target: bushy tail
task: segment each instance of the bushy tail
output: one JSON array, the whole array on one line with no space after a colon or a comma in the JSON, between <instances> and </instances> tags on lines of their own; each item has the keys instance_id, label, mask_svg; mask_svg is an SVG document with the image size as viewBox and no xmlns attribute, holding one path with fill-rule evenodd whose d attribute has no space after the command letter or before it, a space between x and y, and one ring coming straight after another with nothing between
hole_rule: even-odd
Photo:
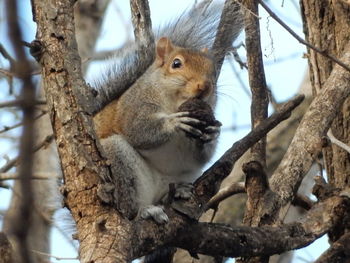
<instances>
[{"instance_id":1,"label":"bushy tail","mask_svg":"<svg viewBox=\"0 0 350 263\"><path fill-rule=\"evenodd\" d=\"M161 37L168 37L177 46L186 48L199 50L205 48L211 48L214 42L218 25L220 21L221 12L223 7L223 3L211 3L211 1L204 1L185 12L178 18L162 26L157 30L155 30L155 39L157 40ZM95 87L97 91L95 107L91 110L96 113L102 109L110 102L117 98L135 82L147 69L152 64L141 61L138 50L137 45L132 44L117 53L111 59L111 64L101 78L95 82ZM231 26L236 39L242 27L242 21L240 12L237 12L237 21Z\"/></svg>"}]
</instances>

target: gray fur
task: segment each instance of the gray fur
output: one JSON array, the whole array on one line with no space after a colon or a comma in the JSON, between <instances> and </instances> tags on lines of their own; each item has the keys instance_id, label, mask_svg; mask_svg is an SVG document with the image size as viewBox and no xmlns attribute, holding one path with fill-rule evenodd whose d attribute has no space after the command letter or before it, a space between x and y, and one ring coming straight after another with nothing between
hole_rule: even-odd
<instances>
[{"instance_id":1,"label":"gray fur","mask_svg":"<svg viewBox=\"0 0 350 263\"><path fill-rule=\"evenodd\" d=\"M223 5L217 3L215 4L200 4L181 15L180 17L164 25L155 31L155 39L157 40L161 37L168 37L177 46L198 50L205 48L211 48L215 39L216 32L220 19L221 12ZM105 107L108 103L121 96L147 69L151 64L140 60L138 48L135 43L128 46L117 53L111 59L112 63L104 74L94 84L97 93L96 98L96 102L92 109L92 113L96 113ZM236 31L236 37L241 30L241 24L237 21Z\"/></svg>"},{"instance_id":2,"label":"gray fur","mask_svg":"<svg viewBox=\"0 0 350 263\"><path fill-rule=\"evenodd\" d=\"M163 224L168 222L169 220L168 216L167 216L162 207L163 206L161 206L150 205L145 207L140 210L140 217L144 219L152 219L158 223L159 224Z\"/></svg>"}]
</instances>

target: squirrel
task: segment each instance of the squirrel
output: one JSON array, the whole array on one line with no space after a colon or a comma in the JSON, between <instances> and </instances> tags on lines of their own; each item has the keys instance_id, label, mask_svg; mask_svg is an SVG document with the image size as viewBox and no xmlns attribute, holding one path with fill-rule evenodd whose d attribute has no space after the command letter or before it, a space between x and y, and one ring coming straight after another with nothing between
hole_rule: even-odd
<instances>
[{"instance_id":1,"label":"squirrel","mask_svg":"<svg viewBox=\"0 0 350 263\"><path fill-rule=\"evenodd\" d=\"M98 84L95 114L93 118L96 132L115 174L114 185L124 185L128 194L118 194L119 198L130 198L135 207L123 207L123 200L116 200L117 209L131 219L137 214L143 218L152 218L158 223L166 223L169 219L159 204L168 191L170 182L177 184L175 198L189 198L191 194L191 183L201 175L201 170L213 155L221 124L213 117L216 101L216 71L213 58L207 48L213 43L220 16L220 5L201 5L200 8L194 8L178 19L175 23L171 23L158 32L153 64L147 65L138 59L137 46L130 48L125 58L114 72L115 66L107 72L104 80ZM243 26L237 14L237 24L233 25L235 39ZM119 178L132 178L127 182L118 182Z\"/></svg>"},{"instance_id":2,"label":"squirrel","mask_svg":"<svg viewBox=\"0 0 350 263\"><path fill-rule=\"evenodd\" d=\"M118 151L125 151L124 154L132 155L135 166L133 170L138 181L136 185L140 207L146 207L159 201L167 191L169 183L190 183L199 176L203 166L212 156L219 131L219 123L215 126L207 126L202 131L194 126L204 124L201 120L191 117L188 111L178 111L179 107L190 99L196 98L205 101L214 108L215 102L215 96L213 79L214 75L214 66L212 61L205 52L186 49L173 45L168 38L163 37L156 43L156 57L154 62L142 76L126 91L120 97L109 104L93 117L97 134L109 156L115 152L114 147L120 147ZM154 210L155 214L148 212L157 222L161 223L168 220L163 211ZM111 139L121 144L117 145L111 144ZM191 137L185 135L190 133Z\"/></svg>"}]
</instances>

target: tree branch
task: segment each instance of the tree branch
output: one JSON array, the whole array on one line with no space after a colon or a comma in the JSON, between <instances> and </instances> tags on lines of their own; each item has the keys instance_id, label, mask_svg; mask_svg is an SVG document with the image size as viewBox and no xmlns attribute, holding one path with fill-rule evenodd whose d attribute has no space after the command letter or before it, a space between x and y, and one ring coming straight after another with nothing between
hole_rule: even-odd
<instances>
[{"instance_id":1,"label":"tree branch","mask_svg":"<svg viewBox=\"0 0 350 263\"><path fill-rule=\"evenodd\" d=\"M0 103L0 108L9 107L21 107L25 101L26 100L19 99L18 100L8 101ZM41 100L37 100L32 103L35 105L41 105L46 104L46 102Z\"/></svg>"},{"instance_id":2,"label":"tree branch","mask_svg":"<svg viewBox=\"0 0 350 263\"><path fill-rule=\"evenodd\" d=\"M0 130L0 134L8 131L12 129L14 129L23 125L23 122L21 122L14 125L10 126L5 126L4 129ZM47 112L43 110L42 112L35 117L34 116L34 120L32 121L34 121L45 115Z\"/></svg>"},{"instance_id":3,"label":"tree branch","mask_svg":"<svg viewBox=\"0 0 350 263\"><path fill-rule=\"evenodd\" d=\"M274 221L278 218L284 218L284 211L280 210L282 207L287 206L294 198L294 196L304 176L310 168L315 158L322 148L322 139L339 110L344 101L350 94L350 73L337 64L331 74L325 83L323 89L317 94L303 118L287 151L283 159L270 180L270 184L271 190L277 194L277 197L270 200L265 200L265 208L259 212L259 217ZM345 49L341 59L344 61L350 61L350 42Z\"/></svg>"},{"instance_id":4,"label":"tree branch","mask_svg":"<svg viewBox=\"0 0 350 263\"><path fill-rule=\"evenodd\" d=\"M242 17L239 13L240 8L240 4L233 0L226 0L223 11L222 12L220 21L215 39L212 49L213 51L213 57L215 61L217 75L216 77L218 78L225 57L227 52L232 46L233 40L237 37L240 32L237 28L242 28L243 24Z\"/></svg>"},{"instance_id":5,"label":"tree branch","mask_svg":"<svg viewBox=\"0 0 350 263\"><path fill-rule=\"evenodd\" d=\"M338 240L332 244L330 248L325 251L315 262L316 263L331 263L346 262L350 257L350 233L346 233Z\"/></svg>"},{"instance_id":6,"label":"tree branch","mask_svg":"<svg viewBox=\"0 0 350 263\"><path fill-rule=\"evenodd\" d=\"M40 42L44 48L40 61L42 68L42 78L46 97L47 105L50 110L51 121L55 135L65 181L63 192L66 204L71 211L73 217L77 223L78 240L80 241L80 262L127 262L130 256L129 242L127 234L130 230L130 222L124 219L112 207L102 206L97 195L97 190L102 178L106 180L111 177L111 172L102 151L93 128L91 117L87 112L91 112L95 102L93 94L82 78L80 58L78 54L75 33L73 8L76 1L34 0L32 2ZM118 235L118 242L115 241Z\"/></svg>"},{"instance_id":7,"label":"tree branch","mask_svg":"<svg viewBox=\"0 0 350 263\"><path fill-rule=\"evenodd\" d=\"M227 198L239 193L243 193L247 192L245 190L244 183L237 182L239 183L233 183L228 186L229 187L221 188L219 191L215 196L211 198L207 204L207 209L214 209L218 207L219 203L226 199Z\"/></svg>"},{"instance_id":8,"label":"tree branch","mask_svg":"<svg viewBox=\"0 0 350 263\"><path fill-rule=\"evenodd\" d=\"M19 163L21 162L20 157L16 157L16 158L9 160L4 166L0 168L0 173L2 173L6 172ZM54 137L53 135L49 135L41 142L38 145L34 146L33 150L32 150L31 154L39 150L44 147L45 147L53 141Z\"/></svg>"},{"instance_id":9,"label":"tree branch","mask_svg":"<svg viewBox=\"0 0 350 263\"><path fill-rule=\"evenodd\" d=\"M350 146L349 146L346 144L337 139L333 134L331 130L330 129L327 133L327 135L330 141L339 147L343 149L349 153L350 153Z\"/></svg>"},{"instance_id":10,"label":"tree branch","mask_svg":"<svg viewBox=\"0 0 350 263\"><path fill-rule=\"evenodd\" d=\"M35 87L33 84L31 77L31 66L28 60L21 42L22 40L22 31L18 22L18 14L17 1L8 0L6 3L6 7L7 21L9 29L9 38L12 44L16 57L13 65L13 70L20 79L22 83L21 96L21 102L20 106L23 112L23 130L20 142L20 151L19 155L20 165L18 168L18 175L20 179L20 185L21 193L23 197L19 205L17 212L12 219L14 222L12 225L11 231L17 239L19 258L22 263L27 262L32 262L27 242L28 234L28 230L27 225L30 224L31 217L30 217L33 206L33 195L31 181L30 179L33 167L33 156L32 152L34 145L34 131L33 122L35 111Z\"/></svg>"},{"instance_id":11,"label":"tree branch","mask_svg":"<svg viewBox=\"0 0 350 263\"><path fill-rule=\"evenodd\" d=\"M75 7L76 34L76 36L78 45L79 53L83 61L91 57L94 52L96 42L100 33L103 20L105 12L111 0L87 0L83 1L78 1ZM89 63L83 63L82 70L85 75Z\"/></svg>"},{"instance_id":12,"label":"tree branch","mask_svg":"<svg viewBox=\"0 0 350 263\"><path fill-rule=\"evenodd\" d=\"M345 197L334 196L316 205L309 211L304 219L300 222L287 224L279 227L264 226L260 227L231 227L226 225L194 222L185 216L180 215L171 210L166 211L170 219L169 224L160 226L151 221L135 221L135 231L134 236L138 237L137 242L133 248L135 257L141 256L161 244L172 246L180 247L189 251L193 254L198 253L210 255L214 256L218 255L230 257L245 257L271 255L306 246L327 232L343 218L348 215L349 212L347 208L350 203L349 199Z\"/></svg>"},{"instance_id":13,"label":"tree branch","mask_svg":"<svg viewBox=\"0 0 350 263\"><path fill-rule=\"evenodd\" d=\"M245 30L245 34L246 36L245 41L247 52L247 58L249 79L249 83L252 94L251 111L251 117L252 127L254 127L266 119L268 112L268 104L269 102L262 56L260 34L260 28L258 16L258 3L253 0L245 0L244 5L247 10L244 14ZM264 168L266 165L266 137L260 140L257 144L252 147L251 151L253 159L259 161Z\"/></svg>"},{"instance_id":14,"label":"tree branch","mask_svg":"<svg viewBox=\"0 0 350 263\"><path fill-rule=\"evenodd\" d=\"M322 50L309 43L296 34L293 30L284 23L262 0L258 0L259 3L267 12L273 18L284 28L297 40L302 44L322 55L326 57L336 63L342 67L346 70L350 72L350 68L347 64L346 62L341 62L347 60L340 60L333 56L334 55L329 54Z\"/></svg>"},{"instance_id":15,"label":"tree branch","mask_svg":"<svg viewBox=\"0 0 350 263\"><path fill-rule=\"evenodd\" d=\"M137 50L140 61L143 61L144 65L147 65L144 70L146 70L149 65L154 61L155 53L155 44L154 35L152 29L152 25L150 15L150 11L148 3L148 0L130 0L131 11L132 17L132 22L134 29L134 33L135 39L137 46Z\"/></svg>"},{"instance_id":16,"label":"tree branch","mask_svg":"<svg viewBox=\"0 0 350 263\"><path fill-rule=\"evenodd\" d=\"M14 262L13 253L13 249L6 235L2 232L0 232L0 253L1 257L0 259L0 263L12 263Z\"/></svg>"},{"instance_id":17,"label":"tree branch","mask_svg":"<svg viewBox=\"0 0 350 263\"><path fill-rule=\"evenodd\" d=\"M201 204L206 204L217 192L223 179L230 173L235 162L253 145L270 130L283 120L287 119L290 115L292 110L300 104L305 96L299 95L292 100L282 105L279 110L273 114L249 133L245 137L233 144L231 148L216 162L194 183L196 191L201 200Z\"/></svg>"},{"instance_id":18,"label":"tree branch","mask_svg":"<svg viewBox=\"0 0 350 263\"><path fill-rule=\"evenodd\" d=\"M249 83L252 94L251 109L251 119L252 127L255 127L264 121L268 114L268 109L269 99L268 95L262 56L261 46L258 4L255 0L243 0L244 5L247 10L244 14L245 30L245 41L247 52L247 58ZM256 211L261 207L265 193L269 190L267 176L265 172L266 162L266 135L251 148L251 158L253 161L242 166L246 176L246 181L245 186L247 194L247 198L246 207L243 220L243 224L250 226L260 226L260 219L257 215ZM268 262L268 258L262 258L257 260L248 258L247 262Z\"/></svg>"}]
</instances>

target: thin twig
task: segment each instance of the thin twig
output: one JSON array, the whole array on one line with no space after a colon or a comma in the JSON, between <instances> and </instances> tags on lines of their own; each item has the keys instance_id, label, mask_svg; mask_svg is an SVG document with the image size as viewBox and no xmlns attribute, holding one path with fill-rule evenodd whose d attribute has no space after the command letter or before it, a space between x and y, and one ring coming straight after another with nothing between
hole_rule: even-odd
<instances>
[{"instance_id":1,"label":"thin twig","mask_svg":"<svg viewBox=\"0 0 350 263\"><path fill-rule=\"evenodd\" d=\"M18 100L8 101L0 103L0 108L9 107L21 107L23 105L24 101L25 100L19 99ZM36 100L35 102L34 100L34 105L42 105L46 104L46 101L44 100Z\"/></svg>"},{"instance_id":2,"label":"thin twig","mask_svg":"<svg viewBox=\"0 0 350 263\"><path fill-rule=\"evenodd\" d=\"M222 188L215 196L211 198L207 205L207 209L213 208L211 209L213 209L219 205L219 203L228 198L236 194L241 193L245 193L245 187L243 182L236 182L238 183L233 183L227 187Z\"/></svg>"},{"instance_id":3,"label":"thin twig","mask_svg":"<svg viewBox=\"0 0 350 263\"><path fill-rule=\"evenodd\" d=\"M0 73L1 73L7 77L9 78L13 78L14 77L14 73L11 72L11 71L4 69L0 69Z\"/></svg>"},{"instance_id":4,"label":"thin twig","mask_svg":"<svg viewBox=\"0 0 350 263\"><path fill-rule=\"evenodd\" d=\"M274 19L284 28L297 40L302 44L306 46L320 54L328 58L342 67L348 71L350 71L350 67L335 57L316 47L309 43L305 40L299 36L287 25L265 4L263 0L258 0L259 4L268 12L270 16Z\"/></svg>"},{"instance_id":5,"label":"thin twig","mask_svg":"<svg viewBox=\"0 0 350 263\"><path fill-rule=\"evenodd\" d=\"M0 45L0 52L3 56L3 57L9 61L10 65L11 68L15 63L15 61L7 51L1 43Z\"/></svg>"},{"instance_id":6,"label":"thin twig","mask_svg":"<svg viewBox=\"0 0 350 263\"><path fill-rule=\"evenodd\" d=\"M349 153L350 153L350 146L349 146L346 144L337 139L333 134L331 130L330 129L327 133L328 138L329 138L332 143L338 146Z\"/></svg>"},{"instance_id":7,"label":"thin twig","mask_svg":"<svg viewBox=\"0 0 350 263\"><path fill-rule=\"evenodd\" d=\"M8 131L14 129L23 125L23 122L20 122L12 126L8 126L8 128L6 125L4 129L0 130L0 134ZM46 111L42 111L39 115L34 118L34 120L37 120L38 119L47 113Z\"/></svg>"},{"instance_id":8,"label":"thin twig","mask_svg":"<svg viewBox=\"0 0 350 263\"><path fill-rule=\"evenodd\" d=\"M2 173L6 172L12 168L13 167L17 165L18 165L19 161L19 156L15 158L8 161L4 166L0 168L0 173ZM32 152L35 152L48 145L53 141L54 137L53 135L48 135L43 141L36 146L34 148Z\"/></svg>"},{"instance_id":9,"label":"thin twig","mask_svg":"<svg viewBox=\"0 0 350 263\"><path fill-rule=\"evenodd\" d=\"M79 260L78 257L61 257L55 256L51 254L46 253L34 250L30 250L33 252L40 255L46 256L52 258L54 258L56 260Z\"/></svg>"},{"instance_id":10,"label":"thin twig","mask_svg":"<svg viewBox=\"0 0 350 263\"><path fill-rule=\"evenodd\" d=\"M33 174L31 178L29 179L36 180L48 180L54 178L59 178L59 176L55 173L50 173L45 172L41 173L37 173ZM0 173L0 181L13 180L18 180L20 179L18 175L18 173Z\"/></svg>"},{"instance_id":11,"label":"thin twig","mask_svg":"<svg viewBox=\"0 0 350 263\"><path fill-rule=\"evenodd\" d=\"M231 68L235 76L235 78L239 83L241 87L244 92L248 97L249 98L251 99L251 93L250 91L246 86L242 79L238 73L232 60L232 58L229 58L228 61Z\"/></svg>"}]
</instances>

